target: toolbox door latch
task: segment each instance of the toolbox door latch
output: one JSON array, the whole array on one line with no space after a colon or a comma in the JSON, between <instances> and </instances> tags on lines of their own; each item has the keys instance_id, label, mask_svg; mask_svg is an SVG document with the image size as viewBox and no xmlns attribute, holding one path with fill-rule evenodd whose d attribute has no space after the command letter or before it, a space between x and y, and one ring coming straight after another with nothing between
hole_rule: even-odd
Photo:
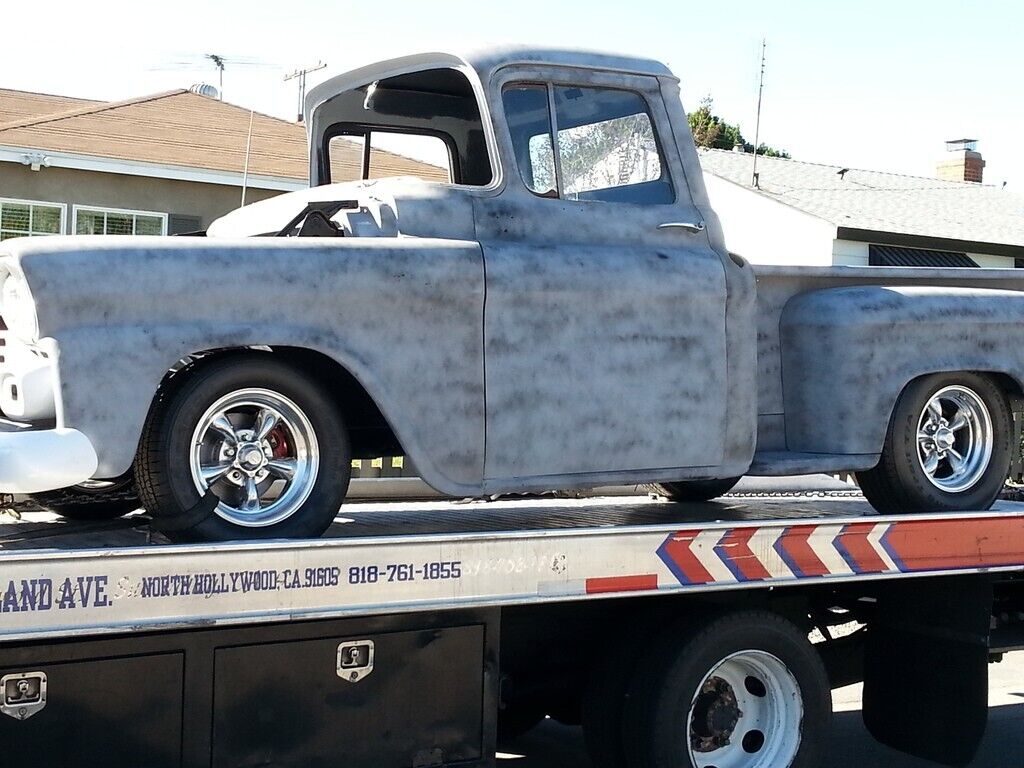
<instances>
[{"instance_id":1,"label":"toolbox door latch","mask_svg":"<svg viewBox=\"0 0 1024 768\"><path fill-rule=\"evenodd\" d=\"M336 671L339 677L349 682L355 683L365 678L373 671L374 663L374 644L372 640L345 641L338 646Z\"/></svg>"},{"instance_id":2,"label":"toolbox door latch","mask_svg":"<svg viewBox=\"0 0 1024 768\"><path fill-rule=\"evenodd\" d=\"M10 674L0 678L0 690L3 698L0 704L0 713L20 720L24 720L41 711L46 705L47 690L47 675L42 672L29 672Z\"/></svg>"}]
</instances>

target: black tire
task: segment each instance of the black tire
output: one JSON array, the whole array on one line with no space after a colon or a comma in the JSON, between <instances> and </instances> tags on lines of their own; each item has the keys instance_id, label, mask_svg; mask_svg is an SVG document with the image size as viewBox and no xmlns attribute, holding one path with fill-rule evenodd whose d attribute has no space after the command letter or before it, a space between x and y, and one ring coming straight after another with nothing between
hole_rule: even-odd
<instances>
[{"instance_id":1,"label":"black tire","mask_svg":"<svg viewBox=\"0 0 1024 768\"><path fill-rule=\"evenodd\" d=\"M143 506L135 489L133 473L129 472L110 481L90 483L31 495L33 500L65 518L76 520L91 521L115 519L138 509Z\"/></svg>"},{"instance_id":2,"label":"black tire","mask_svg":"<svg viewBox=\"0 0 1024 768\"><path fill-rule=\"evenodd\" d=\"M823 742L831 719L830 687L822 661L804 634L790 622L774 614L758 610L731 614L716 619L689 633L667 632L638 666L625 701L623 723L623 740L629 768L691 768L689 712L707 675L731 655L745 651L757 651L769 654L782 663L795 680L803 706L802 721L796 726L799 742L794 758L785 765L772 762L772 768L820 768ZM774 746L766 742L752 753L755 757L759 751ZM729 739L739 735L733 731Z\"/></svg>"},{"instance_id":3,"label":"black tire","mask_svg":"<svg viewBox=\"0 0 1024 768\"><path fill-rule=\"evenodd\" d=\"M857 481L866 498L877 511L885 513L962 511L989 509L1000 493L1008 474L1012 457L1014 428L1008 397L990 378L970 372L931 374L911 382L900 395L888 427L879 463L871 470L856 473ZM936 487L929 478L919 460L917 436L918 423L927 404L937 392L954 384L965 387L977 395L984 404L992 422L992 451L987 468L977 481L965 490L953 493Z\"/></svg>"},{"instance_id":4,"label":"black tire","mask_svg":"<svg viewBox=\"0 0 1024 768\"><path fill-rule=\"evenodd\" d=\"M702 502L711 500L725 494L735 486L741 477L708 480L684 481L659 483L652 486L653 490L672 501L681 502Z\"/></svg>"},{"instance_id":5,"label":"black tire","mask_svg":"<svg viewBox=\"0 0 1024 768\"><path fill-rule=\"evenodd\" d=\"M264 538L308 538L321 536L334 520L346 494L350 476L351 454L347 433L337 407L321 386L282 362L263 354L233 355L213 361L200 360L176 374L166 392L159 397L146 421L135 466L135 479L142 502L153 518L153 526L175 541L216 541ZM251 527L234 523L216 514L218 498L210 491L202 498L192 479L189 464L191 437L204 412L223 395L249 388L268 390L286 397L300 409L312 426L318 448L319 467L308 496L288 518L262 527Z\"/></svg>"}]
</instances>

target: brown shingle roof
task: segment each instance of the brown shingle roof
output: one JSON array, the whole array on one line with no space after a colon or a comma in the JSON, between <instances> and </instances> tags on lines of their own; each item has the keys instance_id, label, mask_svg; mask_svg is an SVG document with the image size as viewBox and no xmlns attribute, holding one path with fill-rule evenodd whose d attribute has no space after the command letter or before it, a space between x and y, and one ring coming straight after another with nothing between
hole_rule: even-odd
<instances>
[{"instance_id":1,"label":"brown shingle roof","mask_svg":"<svg viewBox=\"0 0 1024 768\"><path fill-rule=\"evenodd\" d=\"M0 145L13 146L131 161L235 173L243 172L250 113L248 109L184 90L178 90L119 102L95 102L59 97L44 97L64 100L46 114L29 114L28 104L35 103L42 110L42 95L0 90ZM304 180L308 178L308 157L304 126L253 112L253 129L248 172L253 175ZM445 173L436 167L392 153L374 151L375 176L407 174L439 178ZM335 158L334 167L353 171L343 178L359 178L359 147L353 144L350 156ZM23 117L6 120L20 108ZM9 93L11 104L20 106L7 109Z\"/></svg>"},{"instance_id":2,"label":"brown shingle roof","mask_svg":"<svg viewBox=\"0 0 1024 768\"><path fill-rule=\"evenodd\" d=\"M0 88L0 124L38 118L55 113L67 111L91 104L97 103L90 100L70 97Z\"/></svg>"}]
</instances>

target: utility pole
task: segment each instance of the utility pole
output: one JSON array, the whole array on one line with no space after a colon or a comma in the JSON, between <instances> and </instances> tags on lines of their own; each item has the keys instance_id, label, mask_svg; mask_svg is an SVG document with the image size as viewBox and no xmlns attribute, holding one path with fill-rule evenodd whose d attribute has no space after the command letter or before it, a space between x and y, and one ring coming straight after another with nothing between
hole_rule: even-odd
<instances>
[{"instance_id":1,"label":"utility pole","mask_svg":"<svg viewBox=\"0 0 1024 768\"><path fill-rule=\"evenodd\" d=\"M298 69L284 77L285 82L298 78L299 82L298 97L297 121L302 123L304 114L304 103L306 92L306 74L325 68L327 65L323 61L319 61L314 65L304 69Z\"/></svg>"},{"instance_id":2,"label":"utility pole","mask_svg":"<svg viewBox=\"0 0 1024 768\"><path fill-rule=\"evenodd\" d=\"M763 91L766 59L766 39L762 39L762 49L757 107L754 149L751 185L755 187L759 186L757 170L757 160L760 143L759 138L760 123Z\"/></svg>"}]
</instances>

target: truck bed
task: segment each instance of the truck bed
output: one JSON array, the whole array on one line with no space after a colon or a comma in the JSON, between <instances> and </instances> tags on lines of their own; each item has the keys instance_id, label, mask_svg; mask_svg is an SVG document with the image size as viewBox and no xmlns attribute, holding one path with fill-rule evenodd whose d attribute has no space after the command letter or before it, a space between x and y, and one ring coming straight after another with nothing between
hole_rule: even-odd
<instances>
[{"instance_id":1,"label":"truck bed","mask_svg":"<svg viewBox=\"0 0 1024 768\"><path fill-rule=\"evenodd\" d=\"M1024 312L1024 278L1011 269L765 266L757 265L757 349L758 453L752 471L758 474L799 474L806 471L861 470L875 466L893 404L907 382L925 373L952 370L1000 371L1016 382L1024 382L1024 367L1019 336Z\"/></svg>"}]
</instances>

